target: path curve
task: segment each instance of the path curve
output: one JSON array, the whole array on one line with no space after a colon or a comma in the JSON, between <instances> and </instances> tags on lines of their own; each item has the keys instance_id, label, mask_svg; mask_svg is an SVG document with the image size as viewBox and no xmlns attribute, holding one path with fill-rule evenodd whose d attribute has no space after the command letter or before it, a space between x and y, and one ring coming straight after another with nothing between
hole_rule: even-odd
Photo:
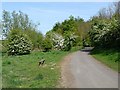
<instances>
[{"instance_id":1,"label":"path curve","mask_svg":"<svg viewBox=\"0 0 120 90\"><path fill-rule=\"evenodd\" d=\"M62 87L69 88L118 88L118 73L112 70L103 64L96 60L90 55L89 54L89 50L85 50L81 51L78 51L69 55L64 58L66 59L62 62L61 69L61 77L62 81L61 83Z\"/></svg>"}]
</instances>

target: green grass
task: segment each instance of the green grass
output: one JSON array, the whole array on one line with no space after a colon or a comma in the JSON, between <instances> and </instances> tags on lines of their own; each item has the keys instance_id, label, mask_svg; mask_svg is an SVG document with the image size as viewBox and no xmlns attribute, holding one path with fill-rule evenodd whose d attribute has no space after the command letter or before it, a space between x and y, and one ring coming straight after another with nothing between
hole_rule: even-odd
<instances>
[{"instance_id":1,"label":"green grass","mask_svg":"<svg viewBox=\"0 0 120 90\"><path fill-rule=\"evenodd\" d=\"M43 52L35 51L28 55L14 56L8 56L4 53L3 57L2 58L2 75L3 85L2 83L3 88L54 88L58 86L59 86L60 71L60 67L59 64L62 60L63 57L69 53L73 52L78 50L79 49L75 47L70 50L72 51L67 52L61 51L57 51ZM38 64L39 60L43 57L46 60L44 65L39 67Z\"/></svg>"},{"instance_id":2,"label":"green grass","mask_svg":"<svg viewBox=\"0 0 120 90\"><path fill-rule=\"evenodd\" d=\"M0 39L0 52L2 52L2 41Z\"/></svg>"},{"instance_id":3,"label":"green grass","mask_svg":"<svg viewBox=\"0 0 120 90\"><path fill-rule=\"evenodd\" d=\"M58 82L58 80L60 76L59 66L58 65L61 60L68 52L58 51L53 51L49 52L32 52L32 53L28 55L16 56L3 56L2 65L3 86L2 84L3 88L47 88L45 87L53 88L57 86ZM38 62L42 57L46 59L45 65L39 67L38 64Z\"/></svg>"},{"instance_id":4,"label":"green grass","mask_svg":"<svg viewBox=\"0 0 120 90\"><path fill-rule=\"evenodd\" d=\"M82 49L82 46L74 46L76 47L72 47L70 51L70 52L74 52Z\"/></svg>"},{"instance_id":5,"label":"green grass","mask_svg":"<svg viewBox=\"0 0 120 90\"><path fill-rule=\"evenodd\" d=\"M106 49L98 48L100 49L96 48L94 49L93 49L91 53L94 58L95 56L95 58L103 63L112 69L116 71L120 72L120 70L118 68L118 61L116 60L120 59L118 56L119 54L120 56L120 52L118 53L119 52L115 49Z\"/></svg>"}]
</instances>

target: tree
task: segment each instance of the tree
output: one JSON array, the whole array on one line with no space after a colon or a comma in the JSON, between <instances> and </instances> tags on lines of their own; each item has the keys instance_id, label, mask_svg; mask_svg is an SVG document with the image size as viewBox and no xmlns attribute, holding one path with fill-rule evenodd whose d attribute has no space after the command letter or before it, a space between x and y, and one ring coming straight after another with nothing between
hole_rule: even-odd
<instances>
[{"instance_id":1,"label":"tree","mask_svg":"<svg viewBox=\"0 0 120 90\"><path fill-rule=\"evenodd\" d=\"M119 2L115 2L114 5L114 15L116 18L117 20L118 18L120 22L120 0Z\"/></svg>"},{"instance_id":2,"label":"tree","mask_svg":"<svg viewBox=\"0 0 120 90\"><path fill-rule=\"evenodd\" d=\"M83 41L82 40L87 32L90 28L90 26L89 22L84 22L84 20L83 19L79 17L75 18L71 15L69 18L70 19L67 19L60 23L59 22L55 24L55 25L51 31L53 31L53 32L58 34L56 35L60 37L63 36L61 37L65 39L63 40L62 39L57 41L65 42L63 41L65 40L66 41L68 42L68 40L69 42L68 37L66 37L66 33L72 33L70 34L71 36L73 32L74 36L77 36L76 40L75 40L73 45L79 45L77 44ZM80 45L82 45L82 44L78 44Z\"/></svg>"},{"instance_id":3,"label":"tree","mask_svg":"<svg viewBox=\"0 0 120 90\"><path fill-rule=\"evenodd\" d=\"M24 12L19 11L19 12L14 11L10 13L10 12L3 10L2 20L4 21L2 21L3 27L3 32L5 35L6 37L7 35L8 34L10 30L15 29L19 29L24 31L27 30L32 29L36 29L36 25L35 24L31 22L31 19L30 21L28 15L23 13Z\"/></svg>"},{"instance_id":4,"label":"tree","mask_svg":"<svg viewBox=\"0 0 120 90\"><path fill-rule=\"evenodd\" d=\"M3 9L2 20L3 20L2 23L2 32L4 36L8 36L7 35L9 31L12 27L12 23L10 15L10 13L4 10Z\"/></svg>"},{"instance_id":5,"label":"tree","mask_svg":"<svg viewBox=\"0 0 120 90\"><path fill-rule=\"evenodd\" d=\"M42 33L37 31L37 26L39 25L32 23L32 22L29 18L27 14L24 14L24 13L20 11L18 12L14 11L10 13L10 12L4 10L3 13L3 19L2 17L3 21L3 28L2 30L4 31L2 31L5 37L7 37L9 32L12 30L20 30L24 32L24 34L25 34L29 37L33 44L33 49L38 48L36 49L41 49L41 45L43 37L43 35L41 34Z\"/></svg>"},{"instance_id":6,"label":"tree","mask_svg":"<svg viewBox=\"0 0 120 90\"><path fill-rule=\"evenodd\" d=\"M43 36L41 32L38 32L34 30L29 29L29 30L24 31L27 36L28 34L28 36L30 39L33 45L32 49L40 49L41 51L42 48Z\"/></svg>"}]
</instances>

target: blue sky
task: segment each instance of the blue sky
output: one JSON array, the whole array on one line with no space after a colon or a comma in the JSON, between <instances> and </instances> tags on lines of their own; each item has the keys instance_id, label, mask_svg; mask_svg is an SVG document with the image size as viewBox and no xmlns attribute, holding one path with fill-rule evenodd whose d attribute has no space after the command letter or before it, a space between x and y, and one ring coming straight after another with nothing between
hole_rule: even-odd
<instances>
[{"instance_id":1,"label":"blue sky","mask_svg":"<svg viewBox=\"0 0 120 90\"><path fill-rule=\"evenodd\" d=\"M6 10L12 12L14 10L19 11L19 10L27 14L31 20L35 23L40 23L40 27L39 25L38 30L44 34L48 31L52 29L52 28L56 22L61 22L65 20L66 18L67 20L69 16L72 15L75 17L79 16L80 17L84 19L85 20L89 20L92 16L97 14L97 13L101 8L105 8L112 4L111 2L73 2L75 3L71 2L55 2L57 3L53 2L3 2L2 5L2 10Z\"/></svg>"}]
</instances>

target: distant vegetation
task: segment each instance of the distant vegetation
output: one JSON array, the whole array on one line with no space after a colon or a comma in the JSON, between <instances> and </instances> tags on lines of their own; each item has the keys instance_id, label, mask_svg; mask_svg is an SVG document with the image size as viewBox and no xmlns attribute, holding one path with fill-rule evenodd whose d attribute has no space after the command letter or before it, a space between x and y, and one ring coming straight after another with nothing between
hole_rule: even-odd
<instances>
[{"instance_id":1,"label":"distant vegetation","mask_svg":"<svg viewBox=\"0 0 120 90\"><path fill-rule=\"evenodd\" d=\"M75 18L72 16L70 16L69 19L64 20L62 23L57 22L54 26L53 29L46 33L46 37L49 37L51 40L54 47L55 48L59 50L63 50L68 51L72 48L70 47L79 46L83 46L83 42L82 41L87 37L87 33L90 29L90 23L89 21L85 22L83 19L78 17L79 18ZM88 44L90 44L89 42Z\"/></svg>"},{"instance_id":2,"label":"distant vegetation","mask_svg":"<svg viewBox=\"0 0 120 90\"><path fill-rule=\"evenodd\" d=\"M7 51L9 55L14 54L14 55L18 54L22 54L26 53L25 54L30 53L30 51L36 49L36 48L40 49L42 48L42 44L43 36L40 32L38 32L36 28L38 28L36 27L38 26L33 23L32 22L29 18L28 15L27 15L20 11L18 12L14 11L11 13L7 11L4 10L3 13L3 18L2 18L3 20L2 25L3 23L2 31L3 29L2 33L3 31L3 36L7 38L5 40L4 38L3 46L8 48L6 50L6 53ZM31 44L27 44L30 42L31 42ZM14 51L17 49L17 50L15 53ZM27 49L28 48L30 49ZM18 53L19 52L21 53Z\"/></svg>"},{"instance_id":3,"label":"distant vegetation","mask_svg":"<svg viewBox=\"0 0 120 90\"><path fill-rule=\"evenodd\" d=\"M47 35L43 36L37 29L37 25L33 23L32 22L27 15L20 11L18 12L14 11L10 13L10 12L4 10L3 13L3 23L2 21L3 27L3 36L7 38L3 40L3 46L6 47L6 51L2 51L8 53L8 55L13 55L24 54L24 53L26 54L31 52L31 50L36 50L45 51L56 50L60 50L69 51L72 47L79 46L83 46L82 40L83 41L87 35L87 33L90 28L90 22L86 22L81 18L75 18L72 16L69 17L69 19L67 19L61 23L56 23L52 30L51 30L45 34ZM27 47L28 48L30 49L26 51ZM32 43L28 45L29 42L31 42ZM24 35L21 36L22 33ZM24 41L21 40L25 39L24 40ZM27 40L26 38L27 36ZM24 48L25 46L26 48ZM23 45L24 44L26 45Z\"/></svg>"},{"instance_id":4,"label":"distant vegetation","mask_svg":"<svg viewBox=\"0 0 120 90\"><path fill-rule=\"evenodd\" d=\"M15 39L16 42L11 42L14 43L18 43L17 41L22 44L19 44L18 46L23 44L22 40L18 40L16 41L17 36L10 36L14 34L10 34L12 33L16 33L20 38L19 34L17 34L16 30L17 30L24 34L22 37L22 38L26 38L23 36L27 36L29 40L32 44L29 46L31 46L29 50L36 50L36 49L41 51L60 50L68 51L72 48L70 47L81 46L83 47L88 46L98 47L111 48L116 48L120 46L120 22L119 18L120 16L119 11L120 13L119 7L120 9L119 4L120 2L113 3L113 5L114 8L110 8L110 7L107 9L104 8L100 10L97 16L93 16L90 20L86 21L85 20L79 17L76 18L71 15L69 18L60 23L61 22L58 22L54 25L52 30L48 31L44 37L41 32L38 32L37 27L39 24L37 25L33 23L32 22L27 15L20 11L18 12L14 11L10 13L10 12L4 10L3 13L3 20L1 25L3 25L2 30L3 28L3 34L6 38L4 41L3 46L8 48L5 50L15 51L16 47L17 47L16 44L13 44L13 48L9 47L11 43L8 42L10 38L11 37L15 37L11 40ZM21 51L19 47L17 51ZM27 47L27 41L25 46ZM7 53L11 53L13 52L9 52Z\"/></svg>"}]
</instances>

